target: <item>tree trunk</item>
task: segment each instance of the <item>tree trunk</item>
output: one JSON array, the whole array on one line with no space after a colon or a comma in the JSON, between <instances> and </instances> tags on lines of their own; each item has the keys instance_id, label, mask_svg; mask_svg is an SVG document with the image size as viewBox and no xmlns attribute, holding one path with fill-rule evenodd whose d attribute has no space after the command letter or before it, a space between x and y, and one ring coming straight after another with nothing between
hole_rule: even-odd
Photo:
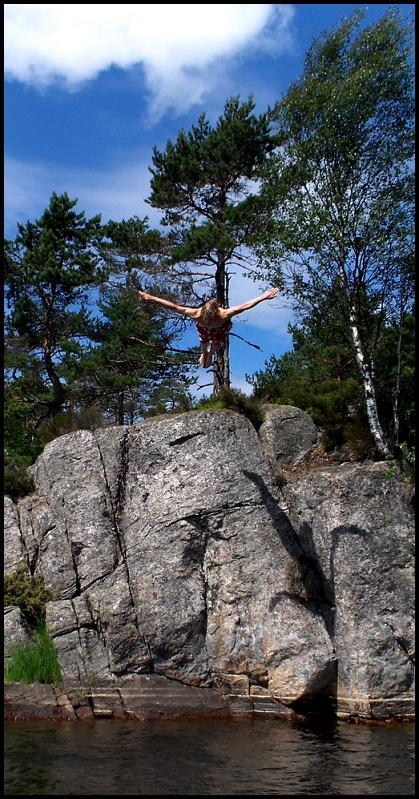
<instances>
[{"instance_id":1,"label":"tree trunk","mask_svg":"<svg viewBox=\"0 0 419 799\"><path fill-rule=\"evenodd\" d=\"M65 397L65 391L55 370L51 355L50 347L45 346L44 349L43 359L46 371L53 388L54 394L54 398L48 405L47 418L56 415L62 408Z\"/></svg>"},{"instance_id":2,"label":"tree trunk","mask_svg":"<svg viewBox=\"0 0 419 799\"><path fill-rule=\"evenodd\" d=\"M124 406L125 404L124 399L125 399L124 395L124 391L120 391L118 394L117 407L117 424L120 425L124 425Z\"/></svg>"},{"instance_id":3,"label":"tree trunk","mask_svg":"<svg viewBox=\"0 0 419 799\"><path fill-rule=\"evenodd\" d=\"M214 396L224 388L230 389L230 374L229 351L229 337L227 336L224 345L220 347L216 354L214 361L214 369L213 392ZM215 278L216 280L216 298L220 306L224 307L228 307L229 301L229 277L225 265L224 258L218 264Z\"/></svg>"},{"instance_id":4,"label":"tree trunk","mask_svg":"<svg viewBox=\"0 0 419 799\"><path fill-rule=\"evenodd\" d=\"M350 313L350 323L356 358L362 377L367 414L370 431L374 440L378 453L384 456L390 454L390 450L385 442L383 432L378 415L374 383L372 372L365 359L362 342L357 323L355 309L351 306Z\"/></svg>"}]
</instances>

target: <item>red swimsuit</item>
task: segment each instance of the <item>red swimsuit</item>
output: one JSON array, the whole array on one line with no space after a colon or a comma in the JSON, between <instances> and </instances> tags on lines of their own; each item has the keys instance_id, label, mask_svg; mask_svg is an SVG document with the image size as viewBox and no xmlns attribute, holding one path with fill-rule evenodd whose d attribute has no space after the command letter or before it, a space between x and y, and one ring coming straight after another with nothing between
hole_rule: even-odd
<instances>
[{"instance_id":1,"label":"red swimsuit","mask_svg":"<svg viewBox=\"0 0 419 799\"><path fill-rule=\"evenodd\" d=\"M218 328L206 328L196 321L196 326L201 343L207 344L211 341L217 347L224 344L228 333L232 326L232 322L229 319L224 322L222 326Z\"/></svg>"}]
</instances>

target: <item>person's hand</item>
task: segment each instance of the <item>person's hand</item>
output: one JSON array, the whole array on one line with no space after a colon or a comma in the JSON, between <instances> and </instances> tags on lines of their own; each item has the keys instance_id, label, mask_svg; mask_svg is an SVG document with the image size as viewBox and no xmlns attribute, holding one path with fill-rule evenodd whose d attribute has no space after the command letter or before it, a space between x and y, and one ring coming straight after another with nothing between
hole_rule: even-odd
<instances>
[{"instance_id":1,"label":"person's hand","mask_svg":"<svg viewBox=\"0 0 419 799\"><path fill-rule=\"evenodd\" d=\"M265 299L271 299L275 298L278 294L279 293L279 289L277 288L270 288L272 289L268 289L264 294Z\"/></svg>"},{"instance_id":2,"label":"person's hand","mask_svg":"<svg viewBox=\"0 0 419 799\"><path fill-rule=\"evenodd\" d=\"M147 301L152 300L152 299L151 295L144 291L139 290L138 292L139 294L142 298L143 299Z\"/></svg>"}]
</instances>

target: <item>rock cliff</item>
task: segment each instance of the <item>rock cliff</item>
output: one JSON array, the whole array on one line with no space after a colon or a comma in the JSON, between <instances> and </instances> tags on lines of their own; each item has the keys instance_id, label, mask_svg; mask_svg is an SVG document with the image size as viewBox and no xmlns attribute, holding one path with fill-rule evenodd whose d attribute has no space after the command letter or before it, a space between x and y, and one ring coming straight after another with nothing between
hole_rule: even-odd
<instances>
[{"instance_id":1,"label":"rock cliff","mask_svg":"<svg viewBox=\"0 0 419 799\"><path fill-rule=\"evenodd\" d=\"M165 692L169 696L167 714L189 707L198 712L264 712L288 716L331 703L342 717L377 718L408 718L412 716L413 626L413 521L400 480L384 476L386 464L344 464L294 476L280 491L275 482L271 455L280 450L278 423L269 441L269 418L260 438L248 420L235 412L214 410L151 419L133 427L117 427L67 434L48 444L32 469L36 491L15 504L5 499L6 538L5 569L11 572L23 559L33 574L42 574L54 598L47 605L47 625L56 646L68 696L79 687L88 688L94 715L142 715L152 705L164 714ZM291 462L291 446L287 438L286 462ZM310 429L306 446L317 438ZM300 458L303 445L298 440L296 450Z\"/></svg>"}]
</instances>

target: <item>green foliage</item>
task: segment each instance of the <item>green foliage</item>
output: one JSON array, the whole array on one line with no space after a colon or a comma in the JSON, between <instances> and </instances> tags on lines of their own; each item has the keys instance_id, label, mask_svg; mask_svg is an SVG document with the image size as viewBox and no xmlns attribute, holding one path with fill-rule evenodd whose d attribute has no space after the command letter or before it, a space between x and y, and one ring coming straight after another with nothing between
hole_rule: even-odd
<instances>
[{"instance_id":1,"label":"green foliage","mask_svg":"<svg viewBox=\"0 0 419 799\"><path fill-rule=\"evenodd\" d=\"M388 465L386 469L383 471L383 475L387 478L391 478L395 477L399 474L399 470L395 459L393 455L388 455L385 459Z\"/></svg>"},{"instance_id":2,"label":"green foliage","mask_svg":"<svg viewBox=\"0 0 419 799\"><path fill-rule=\"evenodd\" d=\"M342 427L343 441L347 448L357 460L361 460L370 459L375 456L375 444L368 425L364 410L360 410L354 418L350 418Z\"/></svg>"},{"instance_id":3,"label":"green foliage","mask_svg":"<svg viewBox=\"0 0 419 799\"><path fill-rule=\"evenodd\" d=\"M56 651L52 640L44 624L39 623L34 633L34 641L32 645L16 647L12 652L10 658L5 662L4 682L43 683L62 684L62 675Z\"/></svg>"},{"instance_id":4,"label":"green foliage","mask_svg":"<svg viewBox=\"0 0 419 799\"><path fill-rule=\"evenodd\" d=\"M399 450L401 454L401 467L405 473L405 482L415 485L415 448L413 447L411 448L406 442L402 442L399 446Z\"/></svg>"},{"instance_id":5,"label":"green foliage","mask_svg":"<svg viewBox=\"0 0 419 799\"><path fill-rule=\"evenodd\" d=\"M305 315L300 315L299 324L290 325L289 329L292 335L294 349L279 358L273 355L265 365L265 369L246 379L253 385L255 397L283 404L291 404L306 410L320 427L328 426L332 427L346 418L349 407L357 407L360 401L360 381L347 331L340 317L336 313L335 288L325 293L315 308L307 309Z\"/></svg>"},{"instance_id":6,"label":"green foliage","mask_svg":"<svg viewBox=\"0 0 419 799\"><path fill-rule=\"evenodd\" d=\"M347 417L351 403L357 403L359 396L359 386L356 380L350 379L339 381L335 379L329 379L311 387L306 386L305 389L311 397L311 401L308 402L307 412L311 415L314 421L317 425L322 426L333 424Z\"/></svg>"},{"instance_id":7,"label":"green foliage","mask_svg":"<svg viewBox=\"0 0 419 799\"><path fill-rule=\"evenodd\" d=\"M14 572L4 576L4 605L14 605L19 606L29 626L34 627L45 619L46 602L53 598L51 592L46 589L44 583L44 579L42 575L31 577L28 573L26 566L21 563Z\"/></svg>"},{"instance_id":8,"label":"green foliage","mask_svg":"<svg viewBox=\"0 0 419 799\"><path fill-rule=\"evenodd\" d=\"M274 402L281 405L291 405L301 408L311 415L315 424L321 427L332 427L346 419L350 410L359 404L359 382L353 378L340 379L331 376L320 378L315 376L316 364L312 352L312 363L304 362L301 357L301 353L296 353L287 353L279 359L274 356L266 363L266 371L257 373L250 379L254 387L254 394L257 399Z\"/></svg>"},{"instance_id":9,"label":"green foliage","mask_svg":"<svg viewBox=\"0 0 419 799\"><path fill-rule=\"evenodd\" d=\"M134 278L130 278L127 285L111 289L104 287L101 291L98 306L102 313L101 319L96 322L90 347L80 365L79 384L83 392L103 410L104 414L119 424L135 421L155 409L155 398L181 384L185 394L191 381L188 377L188 353L177 353L173 347L174 334L168 330L166 318L154 304L140 305Z\"/></svg>"},{"instance_id":10,"label":"green foliage","mask_svg":"<svg viewBox=\"0 0 419 799\"><path fill-rule=\"evenodd\" d=\"M107 240L102 244L101 253L111 273L118 272L123 262L124 271L129 274L136 269L145 269L155 263L156 256L162 261L167 254L167 242L164 236L158 231L149 228L147 218L143 219L134 216L129 219L116 222L111 220L102 227Z\"/></svg>"},{"instance_id":11,"label":"green foliage","mask_svg":"<svg viewBox=\"0 0 419 799\"><path fill-rule=\"evenodd\" d=\"M36 459L41 450L41 446L34 433L35 416L34 411L34 401L28 400L28 395L31 391L31 387L21 378L10 382L6 382L4 389L4 446L7 455L20 463L24 460L29 463ZM37 387L33 387L35 392Z\"/></svg>"},{"instance_id":12,"label":"green foliage","mask_svg":"<svg viewBox=\"0 0 419 799\"><path fill-rule=\"evenodd\" d=\"M190 384L188 353L174 351L173 342L181 330L169 331L166 317L156 308L142 306L136 290L140 285L134 271L142 262L139 252L139 239L144 258L162 248L162 236L137 219L100 226L100 216L89 219L74 210L77 202L53 193L50 204L39 220L18 226L16 241L5 241L6 348L5 356L5 491L15 498L26 494L31 488L25 470L38 456L47 442L64 433L116 423L133 423L149 412L160 387L183 383L185 395ZM115 287L106 283L111 274L117 276ZM121 279L125 270L125 284Z\"/></svg>"},{"instance_id":13,"label":"green foliage","mask_svg":"<svg viewBox=\"0 0 419 799\"><path fill-rule=\"evenodd\" d=\"M28 473L27 468L30 464L29 462L25 463L18 463L14 460L6 455L4 466L4 494L9 496L14 500L21 498L33 492L34 488L33 478Z\"/></svg>"},{"instance_id":14,"label":"green foliage","mask_svg":"<svg viewBox=\"0 0 419 799\"><path fill-rule=\"evenodd\" d=\"M319 370L317 358L321 350L317 354L311 338L308 357L302 338L300 338L300 349L293 353L287 353L279 359L272 356L264 372L260 372L250 379L254 387L255 398L281 405L292 405L306 411L322 431L321 443L325 450L329 452L346 446L356 459L361 460L371 456L374 451L374 442L371 436L362 403L359 380L351 377L340 379L330 376L326 379L323 359L323 368ZM330 366L329 373L334 370Z\"/></svg>"},{"instance_id":15,"label":"green foliage","mask_svg":"<svg viewBox=\"0 0 419 799\"><path fill-rule=\"evenodd\" d=\"M322 443L327 451L346 446L357 460L372 457L375 447L364 408L361 379L347 332L341 318L336 314L335 291L326 292L318 305L305 313L298 324L290 326L295 349L279 358L273 356L265 364L265 369L247 378L253 386L255 397L282 404L290 404L301 408L310 414L317 425L323 430ZM375 345L375 375L377 400L383 425L387 438L398 450L394 440L395 388L399 368L398 417L400 435L412 446L415 408L414 385L414 312L404 317L402 329L395 321L390 320L382 329ZM364 321L372 330L374 321L364 307Z\"/></svg>"},{"instance_id":16,"label":"green foliage","mask_svg":"<svg viewBox=\"0 0 419 799\"><path fill-rule=\"evenodd\" d=\"M264 420L264 414L258 401L246 395L238 389L228 389L224 388L212 398L205 398L198 402L194 409L201 410L212 408L229 409L237 412L247 417L251 422L257 431Z\"/></svg>"},{"instance_id":17,"label":"green foliage","mask_svg":"<svg viewBox=\"0 0 419 799\"><path fill-rule=\"evenodd\" d=\"M244 231L246 221L252 220L254 208L246 207L245 218L239 211L243 204L236 199L250 194L246 189L246 181L254 177L258 166L263 162L272 144L272 138L269 132L267 114L256 116L254 112L255 104L252 99L242 103L238 96L225 102L224 114L220 116L214 128L203 113L190 132L180 131L174 145L169 139L165 153L153 148L153 160L150 205L165 210L164 224L178 227L180 220L193 224L187 228L188 253L182 242L182 258L217 249L217 242L221 236L222 250L230 249L236 245L239 232L241 237L248 235ZM200 239L198 250L195 243Z\"/></svg>"},{"instance_id":18,"label":"green foliage","mask_svg":"<svg viewBox=\"0 0 419 799\"><path fill-rule=\"evenodd\" d=\"M4 391L4 493L15 499L25 496L33 491L33 482L26 468L31 465L42 450L42 443L34 433L33 403L29 402L22 402L21 385L6 383Z\"/></svg>"},{"instance_id":19,"label":"green foliage","mask_svg":"<svg viewBox=\"0 0 419 799\"><path fill-rule=\"evenodd\" d=\"M165 211L163 223L172 228L171 260L177 284L185 282L192 285L196 280L199 291L202 279L187 268L186 263L192 260L205 266L207 271L214 274L217 298L222 305L226 302L225 268L234 257L237 250L244 245L251 247L260 221L261 202L258 194L252 194L248 184L249 179L255 178L258 170L272 146L272 138L269 132L267 114L256 116L254 112L255 105L252 99L242 103L238 97L227 100L224 111L213 128L203 113L190 132L180 131L175 143L169 140L164 153L153 148L153 159L150 204Z\"/></svg>"},{"instance_id":20,"label":"green foliage","mask_svg":"<svg viewBox=\"0 0 419 799\"><path fill-rule=\"evenodd\" d=\"M385 326L377 343L375 361L375 369L378 401L383 422L388 438L392 444L392 451L396 453L400 441L404 441L409 450L415 447L415 402L416 398L415 385L415 313L413 308L412 313L407 314L400 320L393 320ZM396 402L397 404L397 429L396 425Z\"/></svg>"},{"instance_id":21,"label":"green foliage","mask_svg":"<svg viewBox=\"0 0 419 799\"><path fill-rule=\"evenodd\" d=\"M415 450L409 448L406 442L402 442L400 445L400 450L403 456L406 460L411 466L415 467Z\"/></svg>"},{"instance_id":22,"label":"green foliage","mask_svg":"<svg viewBox=\"0 0 419 799\"><path fill-rule=\"evenodd\" d=\"M106 420L98 405L87 405L78 409L70 408L63 410L50 419L46 419L39 425L37 433L42 446L60 436L72 432L79 430L92 430L106 425Z\"/></svg>"},{"instance_id":23,"label":"green foliage","mask_svg":"<svg viewBox=\"0 0 419 799\"><path fill-rule=\"evenodd\" d=\"M18 234L14 241L5 241L6 347L7 380L12 384L16 401L27 407L34 427L41 417L48 417L60 411L71 393L71 382L77 372L80 356L84 348L84 337L88 336L91 321L87 306L91 293L104 279L105 271L99 256L99 246L103 238L99 216L87 220L84 213L75 213L76 200L71 200L66 193L59 196L54 191L49 206L38 221L18 225Z\"/></svg>"},{"instance_id":24,"label":"green foliage","mask_svg":"<svg viewBox=\"0 0 419 799\"><path fill-rule=\"evenodd\" d=\"M412 449L404 442L402 442L399 447L396 455L390 455L386 457L387 465L387 469L383 472L384 476L390 479L404 473L404 478L405 483L414 485L415 481L415 451L413 447Z\"/></svg>"},{"instance_id":25,"label":"green foliage","mask_svg":"<svg viewBox=\"0 0 419 799\"><path fill-rule=\"evenodd\" d=\"M261 244L261 269L258 274L275 285L278 273L284 279L286 293L291 297L298 316L312 314L322 305L325 295L333 296L334 314L339 326L347 330L347 339L357 363L365 397L378 413L370 416L371 432L380 452L386 448L377 418L387 411L378 395L382 387L374 369L385 326L391 317L400 330L413 305L413 273L411 267L414 237L413 216L414 201L412 168L414 148L414 125L413 76L411 57L411 31L394 11L390 11L375 25L357 30L363 15L357 13L317 39L307 54L303 73L276 105L272 117L278 148L264 167L264 191L271 206L271 220ZM389 393L396 392L401 396L397 383L400 365L404 358L403 345L396 334L392 352L394 371Z\"/></svg>"},{"instance_id":26,"label":"green foliage","mask_svg":"<svg viewBox=\"0 0 419 799\"><path fill-rule=\"evenodd\" d=\"M162 385L157 386L150 399L150 408L143 414L147 418L157 415L187 412L193 409L193 400L189 392L187 383L183 380L174 377L166 381Z\"/></svg>"},{"instance_id":27,"label":"green foliage","mask_svg":"<svg viewBox=\"0 0 419 799\"><path fill-rule=\"evenodd\" d=\"M356 460L360 461L375 458L375 447L363 409L358 409L355 414L347 408L342 413L338 413L333 417L322 417L322 424L317 423L321 428L320 445L326 452L330 453L344 448ZM310 414L311 408L302 408ZM313 417L319 419L318 414Z\"/></svg>"}]
</instances>

